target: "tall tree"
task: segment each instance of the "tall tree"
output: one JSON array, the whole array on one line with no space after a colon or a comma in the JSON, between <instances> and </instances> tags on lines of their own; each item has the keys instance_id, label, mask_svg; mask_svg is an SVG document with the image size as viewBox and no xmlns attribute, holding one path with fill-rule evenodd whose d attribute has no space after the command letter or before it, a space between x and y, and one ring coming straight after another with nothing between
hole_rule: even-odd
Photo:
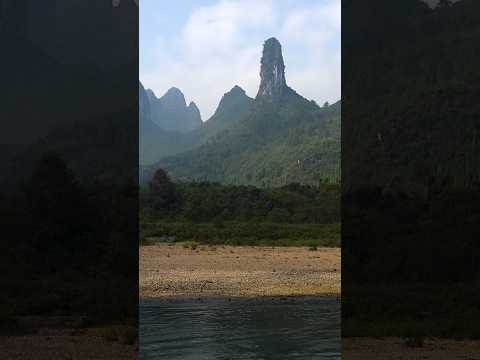
<instances>
[{"instance_id":1,"label":"tall tree","mask_svg":"<svg viewBox=\"0 0 480 360\"><path fill-rule=\"evenodd\" d=\"M158 169L155 173L149 185L150 191L150 206L156 211L171 210L177 206L180 200L180 197L175 185L171 180L167 173L162 169Z\"/></svg>"}]
</instances>

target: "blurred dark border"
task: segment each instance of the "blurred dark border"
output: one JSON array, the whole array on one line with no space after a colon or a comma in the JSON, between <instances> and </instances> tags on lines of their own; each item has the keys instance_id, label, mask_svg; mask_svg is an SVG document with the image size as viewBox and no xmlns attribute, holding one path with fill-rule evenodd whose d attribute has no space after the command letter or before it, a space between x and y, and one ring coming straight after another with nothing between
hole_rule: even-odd
<instances>
[{"instance_id":1,"label":"blurred dark border","mask_svg":"<svg viewBox=\"0 0 480 360\"><path fill-rule=\"evenodd\" d=\"M51 0L0 0L1 83L0 92L0 206L2 234L0 244L0 333L4 336L35 334L45 327L68 328L75 333L84 334L89 327L106 329L103 338L112 340L124 338L126 343L133 344L136 337L138 292L138 7L133 0L114 1L108 0L59 1Z\"/></svg>"},{"instance_id":2,"label":"blurred dark border","mask_svg":"<svg viewBox=\"0 0 480 360\"><path fill-rule=\"evenodd\" d=\"M480 264L478 260L480 251L480 149L478 136L480 128L480 69L478 65L480 54L480 3L474 0L444 1L434 8L419 0L386 1L378 0L344 0L342 19L342 187L342 262L342 334L348 345L348 338L399 338L406 348L419 348L429 339L478 339L480 335Z\"/></svg>"}]
</instances>

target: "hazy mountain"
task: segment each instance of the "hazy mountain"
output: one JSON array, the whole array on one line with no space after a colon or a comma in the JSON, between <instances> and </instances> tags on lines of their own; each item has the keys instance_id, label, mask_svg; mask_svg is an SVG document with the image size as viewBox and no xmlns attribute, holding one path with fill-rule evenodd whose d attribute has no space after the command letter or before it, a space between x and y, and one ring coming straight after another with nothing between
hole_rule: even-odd
<instances>
[{"instance_id":1,"label":"hazy mountain","mask_svg":"<svg viewBox=\"0 0 480 360\"><path fill-rule=\"evenodd\" d=\"M145 90L140 81L139 84L139 116L140 128L142 128L142 126L148 126L148 122L152 122L151 119L151 109L150 105L149 96L147 92Z\"/></svg>"},{"instance_id":2,"label":"hazy mountain","mask_svg":"<svg viewBox=\"0 0 480 360\"><path fill-rule=\"evenodd\" d=\"M189 106L187 108L187 119L185 127L186 131L194 130L201 126L202 125L202 121L200 111L197 106L194 102L190 102Z\"/></svg>"},{"instance_id":3,"label":"hazy mountain","mask_svg":"<svg viewBox=\"0 0 480 360\"><path fill-rule=\"evenodd\" d=\"M192 141L192 137L184 133L177 131L168 131L160 127L157 123L153 121L152 99L159 102L152 90L146 90L140 82L139 84L139 161L141 165L152 164L160 158L164 156L172 155L187 149ZM190 104L189 108L191 112L198 111L195 105Z\"/></svg>"},{"instance_id":4,"label":"hazy mountain","mask_svg":"<svg viewBox=\"0 0 480 360\"><path fill-rule=\"evenodd\" d=\"M149 102L152 102L156 100L157 98L153 90L149 89L144 90L146 91L147 99L148 97Z\"/></svg>"},{"instance_id":5,"label":"hazy mountain","mask_svg":"<svg viewBox=\"0 0 480 360\"><path fill-rule=\"evenodd\" d=\"M248 97L243 89L236 85L231 90L223 95L215 112L210 119L203 124L194 134L194 141L195 145L200 145L207 140L212 137L243 119L250 111L254 102L252 98Z\"/></svg>"},{"instance_id":6,"label":"hazy mountain","mask_svg":"<svg viewBox=\"0 0 480 360\"><path fill-rule=\"evenodd\" d=\"M223 97L215 114L197 132L194 142L201 138L204 143L184 153L162 159L149 170L161 167L166 168L175 178L205 180L241 184L250 184L264 186L276 186L291 182L301 182L315 184L322 178L339 179L340 143L340 103L321 109L315 102L306 100L287 85L281 46L277 39L271 38L265 42L262 56L260 73L261 81L258 93L255 100L249 99L241 88L235 87Z\"/></svg>"},{"instance_id":7,"label":"hazy mountain","mask_svg":"<svg viewBox=\"0 0 480 360\"><path fill-rule=\"evenodd\" d=\"M201 126L202 122L199 110L194 102L192 102L187 106L184 95L178 88L172 87L161 97L157 98L152 90L147 90L146 97L150 103L151 113L151 120L161 128L166 131L188 132L196 129Z\"/></svg>"},{"instance_id":8,"label":"hazy mountain","mask_svg":"<svg viewBox=\"0 0 480 360\"><path fill-rule=\"evenodd\" d=\"M152 101L159 106L159 101L152 90L148 89L144 89L140 82L139 94L140 102L139 112L140 124L140 164L145 165L152 164L164 157L188 151L204 143L210 138L214 136L226 128L234 124L243 118L251 108L253 100L245 94L244 90L237 86L223 96L213 116L207 122L202 122L200 116L200 111L194 102L191 102L187 108L187 124L193 125L199 121L202 123L193 130L186 130L181 132L177 130L166 130L153 121L151 113ZM183 109L183 94L177 89L172 91L176 93L169 97L170 104L170 108Z\"/></svg>"}]
</instances>

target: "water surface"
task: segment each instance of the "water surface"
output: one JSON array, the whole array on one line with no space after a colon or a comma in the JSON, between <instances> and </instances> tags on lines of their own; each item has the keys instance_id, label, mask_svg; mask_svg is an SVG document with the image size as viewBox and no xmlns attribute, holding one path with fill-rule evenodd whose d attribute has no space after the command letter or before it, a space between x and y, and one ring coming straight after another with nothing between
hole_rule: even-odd
<instances>
[{"instance_id":1,"label":"water surface","mask_svg":"<svg viewBox=\"0 0 480 360\"><path fill-rule=\"evenodd\" d=\"M267 360L300 359L304 360L321 359L340 359L340 302L334 297L303 298L230 299L224 298L200 299L177 299L173 300L145 299L140 301L140 359L197 360L217 359L224 360Z\"/></svg>"}]
</instances>

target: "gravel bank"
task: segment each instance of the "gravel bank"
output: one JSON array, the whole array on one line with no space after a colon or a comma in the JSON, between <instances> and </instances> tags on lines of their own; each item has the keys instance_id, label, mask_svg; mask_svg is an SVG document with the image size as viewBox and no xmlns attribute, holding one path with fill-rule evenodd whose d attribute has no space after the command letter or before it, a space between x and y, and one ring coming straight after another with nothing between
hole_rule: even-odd
<instances>
[{"instance_id":1,"label":"gravel bank","mask_svg":"<svg viewBox=\"0 0 480 360\"><path fill-rule=\"evenodd\" d=\"M195 248L186 248L180 244L159 244L157 245L140 247L140 297L204 296L308 296L340 293L340 248L320 248L314 252L304 247L267 247L199 246Z\"/></svg>"}]
</instances>

